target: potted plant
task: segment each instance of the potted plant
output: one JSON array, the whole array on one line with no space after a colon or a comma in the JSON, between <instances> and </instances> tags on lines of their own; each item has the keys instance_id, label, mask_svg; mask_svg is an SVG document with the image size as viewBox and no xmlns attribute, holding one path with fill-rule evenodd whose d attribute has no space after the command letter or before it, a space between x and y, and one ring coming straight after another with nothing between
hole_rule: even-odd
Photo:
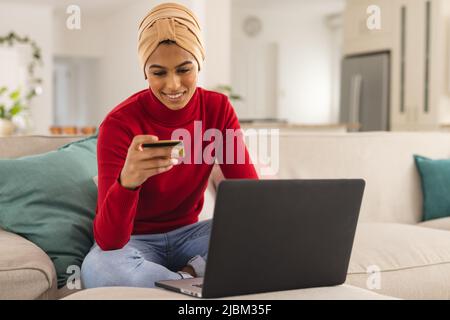
<instances>
[{"instance_id":1,"label":"potted plant","mask_svg":"<svg viewBox=\"0 0 450 320\"><path fill-rule=\"evenodd\" d=\"M213 90L224 94L228 96L228 97L232 102L234 101L238 101L243 100L242 97L234 92L232 87L229 85L221 85L223 84L216 86Z\"/></svg>"},{"instance_id":2,"label":"potted plant","mask_svg":"<svg viewBox=\"0 0 450 320\"><path fill-rule=\"evenodd\" d=\"M28 108L23 102L23 100L20 88L10 92L7 87L0 87L0 136L9 136L15 133L17 127L13 120L14 118L22 115Z\"/></svg>"}]
</instances>

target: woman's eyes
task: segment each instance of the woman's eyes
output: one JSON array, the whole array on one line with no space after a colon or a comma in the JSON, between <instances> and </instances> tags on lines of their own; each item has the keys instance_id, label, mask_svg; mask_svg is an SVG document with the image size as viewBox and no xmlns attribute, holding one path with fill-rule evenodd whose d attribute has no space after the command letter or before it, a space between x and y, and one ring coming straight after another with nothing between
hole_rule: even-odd
<instances>
[{"instance_id":1,"label":"woman's eyes","mask_svg":"<svg viewBox=\"0 0 450 320\"><path fill-rule=\"evenodd\" d=\"M160 72L157 72L153 73L153 75L158 76L162 76L166 74L166 72L164 71ZM182 73L182 74L186 73L190 71L190 69L180 69L179 68L178 73Z\"/></svg>"}]
</instances>

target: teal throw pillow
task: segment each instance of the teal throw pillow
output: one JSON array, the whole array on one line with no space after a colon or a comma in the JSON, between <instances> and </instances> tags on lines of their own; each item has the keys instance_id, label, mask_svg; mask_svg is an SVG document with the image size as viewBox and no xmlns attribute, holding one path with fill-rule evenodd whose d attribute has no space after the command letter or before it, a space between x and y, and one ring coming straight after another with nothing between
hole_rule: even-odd
<instances>
[{"instance_id":1,"label":"teal throw pillow","mask_svg":"<svg viewBox=\"0 0 450 320\"><path fill-rule=\"evenodd\" d=\"M414 155L415 163L420 175L423 197L423 221L446 217L450 216L450 159L434 160L418 155Z\"/></svg>"},{"instance_id":2,"label":"teal throw pillow","mask_svg":"<svg viewBox=\"0 0 450 320\"><path fill-rule=\"evenodd\" d=\"M92 224L95 213L97 198L97 189L92 179L97 173L96 149L97 141L97 134L66 145L56 150L47 153L13 159L0 159L0 227L10 232L20 235L37 245L47 253L55 265L59 288L65 285L68 277L73 273L73 267L68 271L68 266L80 267L83 260L93 243Z\"/></svg>"}]
</instances>

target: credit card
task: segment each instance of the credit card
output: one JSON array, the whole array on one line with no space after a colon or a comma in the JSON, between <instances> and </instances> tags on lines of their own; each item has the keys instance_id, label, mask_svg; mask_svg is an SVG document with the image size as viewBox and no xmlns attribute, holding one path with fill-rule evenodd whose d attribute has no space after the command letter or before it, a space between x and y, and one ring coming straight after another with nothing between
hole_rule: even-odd
<instances>
[{"instance_id":1,"label":"credit card","mask_svg":"<svg viewBox=\"0 0 450 320\"><path fill-rule=\"evenodd\" d=\"M175 146L183 142L180 140L161 140L159 141L158 141L151 143L142 144L143 149L144 148L148 148L163 147Z\"/></svg>"},{"instance_id":2,"label":"credit card","mask_svg":"<svg viewBox=\"0 0 450 320\"><path fill-rule=\"evenodd\" d=\"M167 147L174 147L172 154L172 156L177 157L183 157L184 155L184 151L183 142L180 140L162 140L151 143L142 144L142 147L145 148Z\"/></svg>"}]
</instances>

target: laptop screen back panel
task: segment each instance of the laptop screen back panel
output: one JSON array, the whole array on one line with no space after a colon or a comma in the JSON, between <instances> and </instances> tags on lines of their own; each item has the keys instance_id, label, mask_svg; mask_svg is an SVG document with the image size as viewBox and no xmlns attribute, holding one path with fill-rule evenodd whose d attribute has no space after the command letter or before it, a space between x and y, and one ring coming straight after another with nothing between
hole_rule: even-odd
<instances>
[{"instance_id":1,"label":"laptop screen back panel","mask_svg":"<svg viewBox=\"0 0 450 320\"><path fill-rule=\"evenodd\" d=\"M345 282L365 182L356 180L227 180L220 183L216 203L202 297L215 297L314 287L339 285Z\"/></svg>"}]
</instances>

